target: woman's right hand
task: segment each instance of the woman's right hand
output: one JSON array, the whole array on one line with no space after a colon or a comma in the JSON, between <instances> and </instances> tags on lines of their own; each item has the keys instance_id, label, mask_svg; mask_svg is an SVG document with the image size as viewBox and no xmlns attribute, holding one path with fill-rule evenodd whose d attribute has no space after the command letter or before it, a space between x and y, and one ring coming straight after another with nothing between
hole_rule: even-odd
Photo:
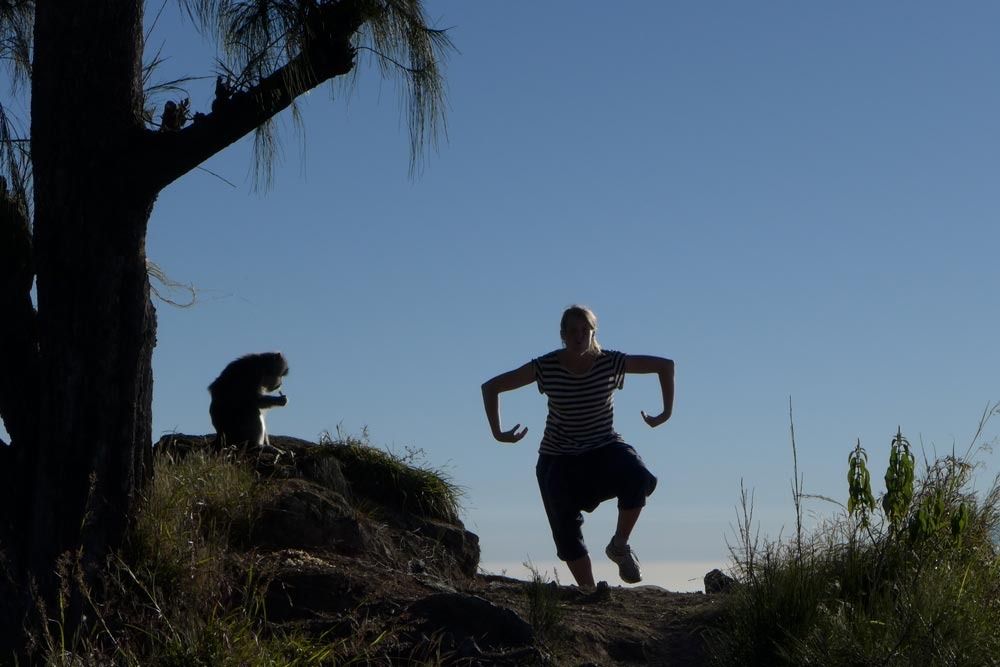
<instances>
[{"instance_id":1,"label":"woman's right hand","mask_svg":"<svg viewBox=\"0 0 1000 667\"><path fill-rule=\"evenodd\" d=\"M519 368L502 374L489 380L482 385L482 392L485 410L492 434L495 439L504 443L515 443L522 439L527 432L527 427L520 430L521 424L515 425L512 429L505 431L500 430L499 396L501 392L510 391L527 385L534 381L534 371L532 362L528 362Z\"/></svg>"},{"instance_id":2,"label":"woman's right hand","mask_svg":"<svg viewBox=\"0 0 1000 667\"><path fill-rule=\"evenodd\" d=\"M503 431L494 434L495 439L503 443L516 443L524 437L528 431L527 427L521 428L521 424L516 424L513 428L507 431ZM519 432L518 429L522 429Z\"/></svg>"}]
</instances>

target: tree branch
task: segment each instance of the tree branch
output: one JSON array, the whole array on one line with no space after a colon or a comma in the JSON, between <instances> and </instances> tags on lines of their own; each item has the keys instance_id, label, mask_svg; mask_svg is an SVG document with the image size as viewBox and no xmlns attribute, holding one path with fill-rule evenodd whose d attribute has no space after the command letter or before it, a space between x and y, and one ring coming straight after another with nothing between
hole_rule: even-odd
<instances>
[{"instance_id":1,"label":"tree branch","mask_svg":"<svg viewBox=\"0 0 1000 667\"><path fill-rule=\"evenodd\" d=\"M159 190L196 167L209 158L251 132L291 105L295 98L328 80L350 72L355 65L355 51L350 40L364 22L363 2L356 0L344 0L324 5L311 26L311 38L304 49L286 64L245 91L238 92L214 105L210 114L196 114L191 125L176 132L143 131L149 150L147 156L152 167L154 187Z\"/></svg>"}]
</instances>

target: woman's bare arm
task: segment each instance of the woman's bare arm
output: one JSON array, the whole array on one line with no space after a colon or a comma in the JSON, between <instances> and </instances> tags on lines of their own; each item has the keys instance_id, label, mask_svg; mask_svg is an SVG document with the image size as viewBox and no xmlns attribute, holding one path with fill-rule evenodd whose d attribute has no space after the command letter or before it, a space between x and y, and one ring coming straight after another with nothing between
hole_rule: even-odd
<instances>
[{"instance_id":1,"label":"woman's bare arm","mask_svg":"<svg viewBox=\"0 0 1000 667\"><path fill-rule=\"evenodd\" d=\"M627 355L625 360L624 371L628 373L643 374L656 373L659 378L663 403L663 410L659 415L651 416L644 411L640 412L644 420L651 427L655 427L667 421L672 413L674 394L674 364L672 360L656 356L640 355Z\"/></svg>"},{"instance_id":2,"label":"woman's bare arm","mask_svg":"<svg viewBox=\"0 0 1000 667\"><path fill-rule=\"evenodd\" d=\"M519 423L507 431L502 431L499 408L499 394L503 392L517 389L528 385L535 381L535 374L531 361L517 369L499 375L489 380L482 385L482 390L484 406L493 437L500 442L511 443L516 443L528 432L526 427L518 431L522 427Z\"/></svg>"}]
</instances>

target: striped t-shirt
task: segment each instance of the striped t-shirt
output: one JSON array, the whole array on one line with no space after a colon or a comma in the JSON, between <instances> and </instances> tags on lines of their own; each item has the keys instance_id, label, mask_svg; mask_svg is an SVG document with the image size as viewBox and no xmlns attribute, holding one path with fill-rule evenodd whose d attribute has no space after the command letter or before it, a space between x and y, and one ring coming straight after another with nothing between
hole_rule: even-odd
<instances>
[{"instance_id":1,"label":"striped t-shirt","mask_svg":"<svg viewBox=\"0 0 1000 667\"><path fill-rule=\"evenodd\" d=\"M590 370L582 374L573 374L558 362L558 350L532 360L537 385L540 392L548 396L548 415L539 451L543 454L577 454L624 440L613 428L613 391L623 387L625 354L617 351L603 350L596 358Z\"/></svg>"}]
</instances>

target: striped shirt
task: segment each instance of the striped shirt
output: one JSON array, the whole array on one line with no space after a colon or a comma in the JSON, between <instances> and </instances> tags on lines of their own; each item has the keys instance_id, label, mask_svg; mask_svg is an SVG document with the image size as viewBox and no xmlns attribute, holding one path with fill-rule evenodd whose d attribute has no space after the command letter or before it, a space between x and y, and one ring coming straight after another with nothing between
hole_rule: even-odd
<instances>
[{"instance_id":1,"label":"striped shirt","mask_svg":"<svg viewBox=\"0 0 1000 667\"><path fill-rule=\"evenodd\" d=\"M613 391L623 388L625 353L605 349L596 358L590 370L582 374L571 373L558 362L557 350L532 360L539 392L548 395L548 415L539 451L543 454L575 454L623 441L622 437L613 429Z\"/></svg>"}]
</instances>

